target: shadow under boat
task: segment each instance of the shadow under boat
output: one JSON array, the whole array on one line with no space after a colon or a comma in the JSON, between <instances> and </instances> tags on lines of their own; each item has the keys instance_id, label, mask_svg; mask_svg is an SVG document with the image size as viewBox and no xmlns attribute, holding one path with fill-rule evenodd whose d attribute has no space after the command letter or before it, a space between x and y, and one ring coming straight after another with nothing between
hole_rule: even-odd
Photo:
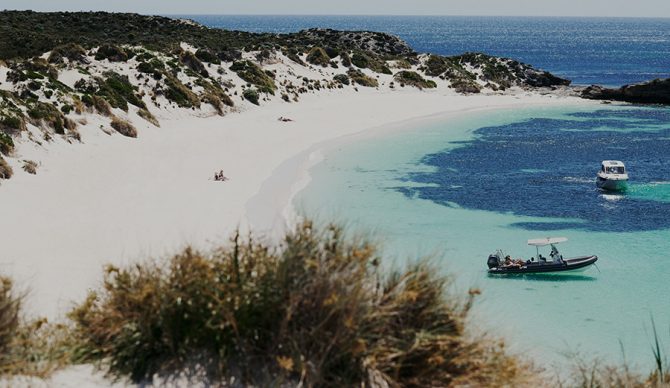
<instances>
[{"instance_id":1,"label":"shadow under boat","mask_svg":"<svg viewBox=\"0 0 670 388\"><path fill-rule=\"evenodd\" d=\"M488 273L488 277L492 279L517 280L528 281L553 282L573 282L577 281L588 282L596 281L597 278L589 275L581 274L572 274L564 273L558 274L536 273L510 274L506 275Z\"/></svg>"}]
</instances>

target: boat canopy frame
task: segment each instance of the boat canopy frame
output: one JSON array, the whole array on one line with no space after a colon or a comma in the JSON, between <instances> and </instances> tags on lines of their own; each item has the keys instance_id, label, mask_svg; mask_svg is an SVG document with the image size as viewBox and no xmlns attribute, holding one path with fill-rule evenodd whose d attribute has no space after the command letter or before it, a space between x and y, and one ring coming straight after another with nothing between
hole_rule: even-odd
<instances>
[{"instance_id":1,"label":"boat canopy frame","mask_svg":"<svg viewBox=\"0 0 670 388\"><path fill-rule=\"evenodd\" d=\"M539 262L540 255L539 252L539 247L542 247L550 245L555 249L554 245L560 243L566 242L569 240L565 237L546 237L548 238L534 239L529 239L527 242L529 246L536 246L536 256Z\"/></svg>"}]
</instances>

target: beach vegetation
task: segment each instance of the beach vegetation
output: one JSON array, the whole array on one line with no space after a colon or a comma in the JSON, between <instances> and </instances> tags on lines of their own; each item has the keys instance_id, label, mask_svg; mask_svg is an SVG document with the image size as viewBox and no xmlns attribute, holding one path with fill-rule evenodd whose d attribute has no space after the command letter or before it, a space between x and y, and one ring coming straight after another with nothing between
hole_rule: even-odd
<instances>
[{"instance_id":1,"label":"beach vegetation","mask_svg":"<svg viewBox=\"0 0 670 388\"><path fill-rule=\"evenodd\" d=\"M338 74L333 77L333 78L335 81L341 83L339 84L348 85L350 84L349 76L346 74Z\"/></svg>"},{"instance_id":2,"label":"beach vegetation","mask_svg":"<svg viewBox=\"0 0 670 388\"><path fill-rule=\"evenodd\" d=\"M106 59L112 62L125 62L129 59L129 55L124 49L119 46L112 44L102 44L98 49L95 54L95 60L102 60Z\"/></svg>"},{"instance_id":3,"label":"beach vegetation","mask_svg":"<svg viewBox=\"0 0 670 388\"><path fill-rule=\"evenodd\" d=\"M9 179L11 178L13 174L13 170L12 168L2 156L0 154L0 179Z\"/></svg>"},{"instance_id":4,"label":"beach vegetation","mask_svg":"<svg viewBox=\"0 0 670 388\"><path fill-rule=\"evenodd\" d=\"M26 294L16 290L11 279L3 276L0 279L0 375L3 379L3 385L12 386L11 376L33 376L41 378L47 377L53 372L70 362L72 355L69 350L73 348L67 326L62 324L50 324L44 319L25 320L22 309Z\"/></svg>"},{"instance_id":5,"label":"beach vegetation","mask_svg":"<svg viewBox=\"0 0 670 388\"><path fill-rule=\"evenodd\" d=\"M254 88L248 88L243 91L242 95L244 99L256 105L259 105L259 95L258 91Z\"/></svg>"},{"instance_id":6,"label":"beach vegetation","mask_svg":"<svg viewBox=\"0 0 670 388\"><path fill-rule=\"evenodd\" d=\"M423 70L427 75L432 76L438 76L444 73L447 69L449 67L445 58L440 56L431 54L424 63Z\"/></svg>"},{"instance_id":7,"label":"beach vegetation","mask_svg":"<svg viewBox=\"0 0 670 388\"><path fill-rule=\"evenodd\" d=\"M8 134L4 132L0 131L0 154L8 155L12 153L14 149L14 143L12 137Z\"/></svg>"},{"instance_id":8,"label":"beach vegetation","mask_svg":"<svg viewBox=\"0 0 670 388\"><path fill-rule=\"evenodd\" d=\"M127 121L117 117L113 117L110 124L112 128L122 135L127 137L136 138L138 134L137 130L131 123Z\"/></svg>"},{"instance_id":9,"label":"beach vegetation","mask_svg":"<svg viewBox=\"0 0 670 388\"><path fill-rule=\"evenodd\" d=\"M168 100L174 102L180 107L185 108L200 107L200 101L198 97L191 89L186 86L175 76L166 72L165 75L164 82L165 88L161 91Z\"/></svg>"},{"instance_id":10,"label":"beach vegetation","mask_svg":"<svg viewBox=\"0 0 670 388\"><path fill-rule=\"evenodd\" d=\"M60 134L65 134L65 128L67 127L74 126L74 123L66 119L61 111L52 104L39 101L33 101L28 103L28 116L33 125L39 126L46 125L54 130L55 133Z\"/></svg>"},{"instance_id":11,"label":"beach vegetation","mask_svg":"<svg viewBox=\"0 0 670 388\"><path fill-rule=\"evenodd\" d=\"M108 102L102 97L95 95L84 94L81 98L81 102L86 106L94 109L95 111L104 116L112 116L112 108Z\"/></svg>"},{"instance_id":12,"label":"beach vegetation","mask_svg":"<svg viewBox=\"0 0 670 388\"><path fill-rule=\"evenodd\" d=\"M309 52L306 57L307 62L316 65L325 67L329 65L331 58L323 48L319 47L313 47Z\"/></svg>"},{"instance_id":13,"label":"beach vegetation","mask_svg":"<svg viewBox=\"0 0 670 388\"><path fill-rule=\"evenodd\" d=\"M98 96L105 99L113 108L118 108L127 112L129 103L140 108L146 108L145 104L142 100L136 93L137 87L131 84L127 76L111 71L107 71L100 77L95 77L91 79L81 79L75 83L75 89L79 92Z\"/></svg>"},{"instance_id":14,"label":"beach vegetation","mask_svg":"<svg viewBox=\"0 0 670 388\"><path fill-rule=\"evenodd\" d=\"M190 51L183 50L179 55L179 59L181 63L185 65L187 68L203 77L209 77L209 74L204 65L198 58L195 54Z\"/></svg>"},{"instance_id":15,"label":"beach vegetation","mask_svg":"<svg viewBox=\"0 0 670 388\"><path fill-rule=\"evenodd\" d=\"M481 86L473 81L465 79L456 78L452 80L450 86L454 89L459 93L474 94L481 92Z\"/></svg>"},{"instance_id":16,"label":"beach vegetation","mask_svg":"<svg viewBox=\"0 0 670 388\"><path fill-rule=\"evenodd\" d=\"M215 64L220 64L221 60L215 53L210 50L201 48L196 51L195 55L200 61Z\"/></svg>"},{"instance_id":17,"label":"beach vegetation","mask_svg":"<svg viewBox=\"0 0 670 388\"><path fill-rule=\"evenodd\" d=\"M86 51L83 47L78 44L74 43L70 43L58 46L53 49L50 53L48 57L48 62L54 64L64 64L64 59L68 59L72 63L79 63L86 64L89 62L87 58Z\"/></svg>"},{"instance_id":18,"label":"beach vegetation","mask_svg":"<svg viewBox=\"0 0 670 388\"><path fill-rule=\"evenodd\" d=\"M362 86L369 87L377 87L379 82L375 79L364 74L361 70L352 69L347 72L348 76L353 83L358 84Z\"/></svg>"},{"instance_id":19,"label":"beach vegetation","mask_svg":"<svg viewBox=\"0 0 670 388\"><path fill-rule=\"evenodd\" d=\"M342 66L347 67L353 66L352 65L351 59L348 53L344 51L341 51L340 53L340 57Z\"/></svg>"},{"instance_id":20,"label":"beach vegetation","mask_svg":"<svg viewBox=\"0 0 670 388\"><path fill-rule=\"evenodd\" d=\"M230 66L230 70L235 72L242 79L247 82L256 86L259 92L266 93L274 95L276 87L274 80L257 65L249 60L244 60L235 62Z\"/></svg>"},{"instance_id":21,"label":"beach vegetation","mask_svg":"<svg viewBox=\"0 0 670 388\"><path fill-rule=\"evenodd\" d=\"M139 109L137 113L140 117L157 127L160 127L160 124L157 118L147 109Z\"/></svg>"},{"instance_id":22,"label":"beach vegetation","mask_svg":"<svg viewBox=\"0 0 670 388\"><path fill-rule=\"evenodd\" d=\"M381 59L371 55L369 55L361 51L356 51L351 58L351 63L359 68L368 68L375 72L389 75L393 74L384 61Z\"/></svg>"},{"instance_id":23,"label":"beach vegetation","mask_svg":"<svg viewBox=\"0 0 670 388\"><path fill-rule=\"evenodd\" d=\"M411 71L404 70L399 72L394 75L394 80L402 84L416 87L420 89L429 88L434 88L438 85L434 81L425 79L419 74L415 72Z\"/></svg>"},{"instance_id":24,"label":"beach vegetation","mask_svg":"<svg viewBox=\"0 0 670 388\"><path fill-rule=\"evenodd\" d=\"M137 69L140 73L151 74L154 79L159 80L163 77L163 73L165 70L165 65L162 61L157 58L152 58L147 61L143 61L138 64Z\"/></svg>"},{"instance_id":25,"label":"beach vegetation","mask_svg":"<svg viewBox=\"0 0 670 388\"><path fill-rule=\"evenodd\" d=\"M36 174L38 165L37 162L30 160L24 160L23 162L22 169L26 172L30 174L34 175Z\"/></svg>"},{"instance_id":26,"label":"beach vegetation","mask_svg":"<svg viewBox=\"0 0 670 388\"><path fill-rule=\"evenodd\" d=\"M196 362L207 371L211 381L229 381L232 377L242 385L275 386L302 384L306 386L477 386L522 384L528 377L529 369L506 354L500 343L466 335L465 321L477 291L461 298L446 291L451 282L423 260L401 270L382 272L381 258L374 244L362 238L346 238L344 229L334 225L318 227L307 220L287 234L279 248L273 248L251 237L243 239L236 233L228 244L208 252L187 248L166 260L145 262L125 267L108 267L101 287L93 292L68 315L75 323L74 334L79 342L78 352L84 360L98 362L115 378L129 378L134 382L150 381L153 376L189 369Z\"/></svg>"}]
</instances>

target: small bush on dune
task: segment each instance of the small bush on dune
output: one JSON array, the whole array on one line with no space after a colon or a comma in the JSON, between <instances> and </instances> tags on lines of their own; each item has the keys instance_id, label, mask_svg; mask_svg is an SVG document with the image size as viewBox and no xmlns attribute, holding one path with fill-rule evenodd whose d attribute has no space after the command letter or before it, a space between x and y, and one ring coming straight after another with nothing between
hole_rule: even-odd
<instances>
[{"instance_id":1,"label":"small bush on dune","mask_svg":"<svg viewBox=\"0 0 670 388\"><path fill-rule=\"evenodd\" d=\"M230 66L230 70L236 72L240 78L256 86L260 92L274 95L276 87L274 80L257 65L250 61L246 60L235 62Z\"/></svg>"},{"instance_id":2,"label":"small bush on dune","mask_svg":"<svg viewBox=\"0 0 670 388\"><path fill-rule=\"evenodd\" d=\"M259 105L259 94L257 90L255 89L245 89L243 92L243 98L256 105Z\"/></svg>"},{"instance_id":3,"label":"small bush on dune","mask_svg":"<svg viewBox=\"0 0 670 388\"><path fill-rule=\"evenodd\" d=\"M349 77L345 74L338 74L333 77L333 79L336 81L344 85L349 85L350 83Z\"/></svg>"},{"instance_id":4,"label":"small bush on dune","mask_svg":"<svg viewBox=\"0 0 670 388\"><path fill-rule=\"evenodd\" d=\"M11 136L2 132L0 132L0 154L8 155L12 153L14 149L14 144L13 140Z\"/></svg>"},{"instance_id":5,"label":"small bush on dune","mask_svg":"<svg viewBox=\"0 0 670 388\"><path fill-rule=\"evenodd\" d=\"M13 171L11 167L1 155L0 158L0 179L9 179L13 175Z\"/></svg>"},{"instance_id":6,"label":"small bush on dune","mask_svg":"<svg viewBox=\"0 0 670 388\"><path fill-rule=\"evenodd\" d=\"M69 315L76 325L75 334L80 342L79 352L88 360L102 360L113 377L129 377L136 383L150 378L157 373L179 372L196 360L215 378L235 378L243 385L357 386L483 386L493 384L511 386L525 378L525 370L499 348L483 340L469 341L464 330L464 320L472 301L446 296L447 280L436 275L435 269L423 262L386 277L382 276L379 267L380 260L373 245L361 239L345 239L343 230L335 225L317 229L307 221L287 235L280 249L274 249L250 238L242 243L237 234L230 244L208 253L187 249L163 263L151 262L122 268L108 267L102 289L93 293Z\"/></svg>"},{"instance_id":7,"label":"small bush on dune","mask_svg":"<svg viewBox=\"0 0 670 388\"><path fill-rule=\"evenodd\" d=\"M34 175L37 173L37 169L38 165L35 161L29 160L24 160L23 163L24 161L23 167L22 165L23 170L30 174Z\"/></svg>"},{"instance_id":8,"label":"small bush on dune","mask_svg":"<svg viewBox=\"0 0 670 388\"><path fill-rule=\"evenodd\" d=\"M379 85L377 80L366 75L362 72L360 70L356 70L352 69L347 72L347 74L351 80L353 82L362 86L369 87L376 87Z\"/></svg>"},{"instance_id":9,"label":"small bush on dune","mask_svg":"<svg viewBox=\"0 0 670 388\"><path fill-rule=\"evenodd\" d=\"M128 137L137 138L137 131L135 127L130 123L117 117L113 117L110 125L118 132L124 136Z\"/></svg>"},{"instance_id":10,"label":"small bush on dune","mask_svg":"<svg viewBox=\"0 0 670 388\"><path fill-rule=\"evenodd\" d=\"M427 88L434 88L437 86L435 82L431 80L427 80L417 73L412 71L408 71L404 70L406 71L401 71L395 74L394 79L399 83L416 87L420 89Z\"/></svg>"},{"instance_id":11,"label":"small bush on dune","mask_svg":"<svg viewBox=\"0 0 670 388\"><path fill-rule=\"evenodd\" d=\"M142 118L157 127L160 127L160 124L158 120L151 112L146 109L139 109L137 113Z\"/></svg>"},{"instance_id":12,"label":"small bush on dune","mask_svg":"<svg viewBox=\"0 0 670 388\"><path fill-rule=\"evenodd\" d=\"M116 45L104 44L99 47L95 55L95 60L101 60L106 59L112 62L124 62L128 60L129 56L127 52L122 48Z\"/></svg>"},{"instance_id":13,"label":"small bush on dune","mask_svg":"<svg viewBox=\"0 0 670 388\"><path fill-rule=\"evenodd\" d=\"M312 64L321 66L326 67L330 62L331 58L323 48L319 47L313 47L309 52L306 57L307 62Z\"/></svg>"}]
</instances>

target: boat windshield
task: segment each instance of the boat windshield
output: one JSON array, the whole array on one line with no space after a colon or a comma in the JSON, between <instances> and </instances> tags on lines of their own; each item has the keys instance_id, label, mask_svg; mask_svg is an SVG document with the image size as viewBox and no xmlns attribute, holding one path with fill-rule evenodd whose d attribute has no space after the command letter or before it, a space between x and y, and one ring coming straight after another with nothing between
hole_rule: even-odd
<instances>
[{"instance_id":1,"label":"boat windshield","mask_svg":"<svg viewBox=\"0 0 670 388\"><path fill-rule=\"evenodd\" d=\"M611 166L606 168L606 172L612 174L624 174L625 172L625 168L621 166Z\"/></svg>"}]
</instances>

